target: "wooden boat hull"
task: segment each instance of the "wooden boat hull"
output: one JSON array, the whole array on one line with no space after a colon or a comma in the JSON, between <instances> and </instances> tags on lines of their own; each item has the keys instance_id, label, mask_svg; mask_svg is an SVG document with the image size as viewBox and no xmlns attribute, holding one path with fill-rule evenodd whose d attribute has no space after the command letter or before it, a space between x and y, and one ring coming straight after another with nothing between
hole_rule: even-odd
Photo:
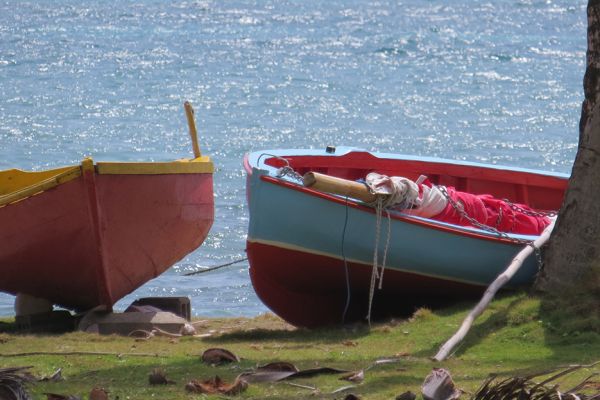
<instances>
[{"instance_id":1,"label":"wooden boat hull","mask_svg":"<svg viewBox=\"0 0 600 400\"><path fill-rule=\"evenodd\" d=\"M542 209L558 208L566 185L566 176L558 174L543 174L522 170L510 170L467 163L459 164L450 161L375 154L339 148L337 154L314 151L290 150L257 152L246 156L244 164L248 173L247 188L250 216L247 246L252 283L260 299L276 313L294 325L312 327L364 319L367 314L376 229L376 219L373 209L353 200L322 193L303 187L292 179L276 178L277 168L284 165L281 157L300 173L311 170L353 179L363 177L370 171L413 177L417 172L426 174L438 184L466 185L471 192L485 192L519 201L528 196L529 202ZM525 240L534 238L529 236L513 235L508 239L474 228L462 227L394 212L389 220L390 244L387 250L382 288L374 291L373 316L407 315L419 306L434 306L480 295L485 288L505 267L522 246L516 239ZM530 284L538 268L535 258L531 256L510 283L511 288ZM388 219L384 217L380 226L379 261L383 258L388 229Z\"/></svg>"},{"instance_id":2,"label":"wooden boat hull","mask_svg":"<svg viewBox=\"0 0 600 400\"><path fill-rule=\"evenodd\" d=\"M84 310L100 305L110 306L149 280L159 275L188 253L199 247L207 235L214 218L212 163L206 156L186 162L160 163L94 163L84 161L78 174L69 180L0 207L0 290L11 294L24 293L45 299L67 308Z\"/></svg>"}]
</instances>

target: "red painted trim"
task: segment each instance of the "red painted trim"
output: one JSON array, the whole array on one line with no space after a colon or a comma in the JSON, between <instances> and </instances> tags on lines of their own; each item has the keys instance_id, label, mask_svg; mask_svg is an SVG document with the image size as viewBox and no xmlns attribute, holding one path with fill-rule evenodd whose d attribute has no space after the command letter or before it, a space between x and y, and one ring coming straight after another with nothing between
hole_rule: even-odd
<instances>
[{"instance_id":1,"label":"red painted trim","mask_svg":"<svg viewBox=\"0 0 600 400\"><path fill-rule=\"evenodd\" d=\"M368 213L375 214L375 210L373 208L361 205L349 199L348 202L344 199L332 195L307 188L276 178L264 174L260 179L266 182L300 192L311 196L316 197L345 206L348 206ZM490 237L473 232L469 232L445 226L418 220L408 217L390 214L392 219L449 233L466 237L515 245L515 242L507 239Z\"/></svg>"},{"instance_id":2,"label":"red painted trim","mask_svg":"<svg viewBox=\"0 0 600 400\"><path fill-rule=\"evenodd\" d=\"M316 327L364 320L368 309L368 299L372 269L365 265L324 256L248 241L247 248L252 284L259 298L275 313L293 325L307 327ZM453 301L477 298L485 290L484 286L463 283L447 280L442 277L431 277L413 273L390 269L386 269L382 288L375 291L374 301L372 310L376 319L394 316L407 316L412 314L417 306L433 307L446 306Z\"/></svg>"}]
</instances>

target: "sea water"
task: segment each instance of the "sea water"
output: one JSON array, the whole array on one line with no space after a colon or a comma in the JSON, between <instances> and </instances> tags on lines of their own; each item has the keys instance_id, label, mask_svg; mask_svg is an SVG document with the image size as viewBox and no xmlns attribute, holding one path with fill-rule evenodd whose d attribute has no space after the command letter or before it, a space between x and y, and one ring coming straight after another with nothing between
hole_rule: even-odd
<instances>
[{"instance_id":1,"label":"sea water","mask_svg":"<svg viewBox=\"0 0 600 400\"><path fill-rule=\"evenodd\" d=\"M87 155L98 161L165 161L193 155L182 104L187 99L195 106L201 149L215 161L215 224L202 247L116 304L120 310L136 298L147 296L190 296L194 314L210 316L254 315L268 311L252 291L246 262L188 278L182 274L244 258L248 218L242 157L248 151L272 148L322 148L328 145L349 145L371 150L430 156L569 172L576 152L586 48L586 0L321 0L176 1L88 0L21 1L0 0L0 169L15 168L37 170L78 163ZM13 296L0 295L0 316L13 314Z\"/></svg>"}]
</instances>

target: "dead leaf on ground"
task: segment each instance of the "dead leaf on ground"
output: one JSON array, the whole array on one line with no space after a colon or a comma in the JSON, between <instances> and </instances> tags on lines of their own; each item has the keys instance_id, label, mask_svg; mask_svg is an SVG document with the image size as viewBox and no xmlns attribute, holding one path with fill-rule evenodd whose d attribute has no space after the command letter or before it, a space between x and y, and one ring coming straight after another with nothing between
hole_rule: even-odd
<instances>
[{"instance_id":1,"label":"dead leaf on ground","mask_svg":"<svg viewBox=\"0 0 600 400\"><path fill-rule=\"evenodd\" d=\"M440 368L434 368L430 374L426 378L421 388L422 394L425 400L454 400L460 397L461 392L455 385L450 374L447 370Z\"/></svg>"},{"instance_id":2,"label":"dead leaf on ground","mask_svg":"<svg viewBox=\"0 0 600 400\"><path fill-rule=\"evenodd\" d=\"M27 391L27 385L36 380L27 370L31 368L29 365L25 367L14 367L0 368L0 399L7 400L29 399L30 397Z\"/></svg>"},{"instance_id":3,"label":"dead leaf on ground","mask_svg":"<svg viewBox=\"0 0 600 400\"><path fill-rule=\"evenodd\" d=\"M304 370L298 370L298 368L292 364L284 362L275 362L257 368L253 371L241 373L240 377L250 383L259 382L276 382L288 379L303 377L311 377L323 374L331 374L346 373L350 371L327 367L323 367Z\"/></svg>"},{"instance_id":4,"label":"dead leaf on ground","mask_svg":"<svg viewBox=\"0 0 600 400\"><path fill-rule=\"evenodd\" d=\"M168 379L165 372L160 368L157 368L153 369L149 376L149 383L152 385L159 385L174 384L175 382L171 380Z\"/></svg>"},{"instance_id":5,"label":"dead leaf on ground","mask_svg":"<svg viewBox=\"0 0 600 400\"><path fill-rule=\"evenodd\" d=\"M287 362L273 362L260 366L259 366L255 369L259 370L264 371L275 371L288 372L292 372L294 373L299 372L299 370L294 364Z\"/></svg>"},{"instance_id":6,"label":"dead leaf on ground","mask_svg":"<svg viewBox=\"0 0 600 400\"><path fill-rule=\"evenodd\" d=\"M302 370L292 375L294 378L299 377L310 377L318 375L327 374L332 374L347 373L351 371L328 367L321 367L317 368Z\"/></svg>"},{"instance_id":7,"label":"dead leaf on ground","mask_svg":"<svg viewBox=\"0 0 600 400\"><path fill-rule=\"evenodd\" d=\"M212 348L205 350L201 357L203 362L212 365L217 365L234 362L239 362L240 358L230 351L222 348Z\"/></svg>"},{"instance_id":8,"label":"dead leaf on ground","mask_svg":"<svg viewBox=\"0 0 600 400\"><path fill-rule=\"evenodd\" d=\"M249 384L245 380L238 377L236 379L232 384L228 384L216 375L215 377L204 381L193 380L186 384L185 388L188 392L204 394L213 394L236 395L246 390Z\"/></svg>"},{"instance_id":9,"label":"dead leaf on ground","mask_svg":"<svg viewBox=\"0 0 600 400\"><path fill-rule=\"evenodd\" d=\"M72 395L64 395L52 393L42 393L47 396L47 400L81 400L81 397Z\"/></svg>"},{"instance_id":10,"label":"dead leaf on ground","mask_svg":"<svg viewBox=\"0 0 600 400\"><path fill-rule=\"evenodd\" d=\"M600 390L600 382L594 381L589 381L584 384L584 388L593 389L595 389Z\"/></svg>"},{"instance_id":11,"label":"dead leaf on ground","mask_svg":"<svg viewBox=\"0 0 600 400\"><path fill-rule=\"evenodd\" d=\"M340 376L340 380L344 380L356 383L361 383L364 379L364 370L360 370L358 371L352 372L341 377Z\"/></svg>"},{"instance_id":12,"label":"dead leaf on ground","mask_svg":"<svg viewBox=\"0 0 600 400\"><path fill-rule=\"evenodd\" d=\"M411 391L407 391L403 393L397 396L396 396L395 400L415 400L416 398L416 394Z\"/></svg>"},{"instance_id":13,"label":"dead leaf on ground","mask_svg":"<svg viewBox=\"0 0 600 400\"><path fill-rule=\"evenodd\" d=\"M138 329L139 330L134 330L130 332L126 335L135 339L135 341L146 341L154 337L155 333L151 331L144 330Z\"/></svg>"},{"instance_id":14,"label":"dead leaf on ground","mask_svg":"<svg viewBox=\"0 0 600 400\"><path fill-rule=\"evenodd\" d=\"M89 397L89 400L109 400L108 393L105 389L96 387L91 390Z\"/></svg>"},{"instance_id":15,"label":"dead leaf on ground","mask_svg":"<svg viewBox=\"0 0 600 400\"><path fill-rule=\"evenodd\" d=\"M239 376L250 383L267 382L275 382L283 380L298 372L298 368L293 364L286 362L275 362L259 366L254 371L244 372Z\"/></svg>"}]
</instances>

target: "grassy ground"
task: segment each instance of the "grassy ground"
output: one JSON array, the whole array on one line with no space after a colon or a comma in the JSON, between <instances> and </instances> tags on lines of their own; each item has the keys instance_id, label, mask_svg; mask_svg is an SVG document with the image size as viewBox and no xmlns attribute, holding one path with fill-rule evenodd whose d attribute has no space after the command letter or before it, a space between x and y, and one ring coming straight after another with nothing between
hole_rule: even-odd
<instances>
[{"instance_id":1,"label":"grassy ground","mask_svg":"<svg viewBox=\"0 0 600 400\"><path fill-rule=\"evenodd\" d=\"M366 368L379 359L394 359L389 363L379 364L366 371L364 380L360 385L338 379L341 375L325 375L275 383L253 383L238 397L246 399L273 399L312 398L343 399L349 392L366 399L391 399L408 390L418 393L425 377L435 367L443 367L450 371L457 385L468 393L474 392L489 374L513 375L545 370L568 364L584 364L600 360L600 333L580 332L557 326L541 312L540 302L522 293L497 299L478 320L463 343L448 361L438 363L430 360L441 344L454 333L473 304L465 304L441 311L420 310L409 320L388 321L371 327L359 326L308 331L295 329L270 314L251 319L208 319L198 325L199 333L212 334L206 337L188 337L176 339L157 337L142 341L131 338L80 333L56 335L30 335L0 334L0 367L17 366L33 366L31 372L37 376L48 376L60 367L65 380L60 382L39 382L29 388L35 398L45 399L44 392L78 395L86 399L92 387L102 387L108 390L111 399L182 399L205 398L205 395L187 393L184 388L191 379L204 380L217 375L230 382L242 372L272 361L288 361L303 369L324 366L356 371ZM199 356L210 347L226 348L241 357L241 363L217 367L203 364ZM148 382L149 373L156 367L162 368L175 385L151 386ZM562 385L566 388L593 372L588 369L568 378ZM355 386L343 391L332 393L345 386ZM599 366L591 368L600 373Z\"/></svg>"}]
</instances>

